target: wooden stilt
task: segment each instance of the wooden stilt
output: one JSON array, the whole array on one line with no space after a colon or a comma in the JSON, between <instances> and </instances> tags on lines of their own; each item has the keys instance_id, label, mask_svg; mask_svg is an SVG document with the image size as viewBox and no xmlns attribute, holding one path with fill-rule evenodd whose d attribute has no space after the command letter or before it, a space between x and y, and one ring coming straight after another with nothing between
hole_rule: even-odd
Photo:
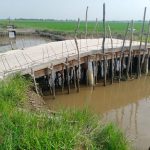
<instances>
[{"instance_id":1,"label":"wooden stilt","mask_svg":"<svg viewBox=\"0 0 150 150\"><path fill-rule=\"evenodd\" d=\"M132 49L133 35L133 30L134 24L132 19L131 24L131 36L129 50L129 54L127 67L126 74L127 80L129 77L129 71L131 63L131 53Z\"/></svg>"},{"instance_id":2,"label":"wooden stilt","mask_svg":"<svg viewBox=\"0 0 150 150\"><path fill-rule=\"evenodd\" d=\"M53 94L51 84L51 68L48 68L47 71L48 81L50 93L51 96Z\"/></svg>"},{"instance_id":3,"label":"wooden stilt","mask_svg":"<svg viewBox=\"0 0 150 150\"><path fill-rule=\"evenodd\" d=\"M130 72L130 76L132 77L133 65L133 55L131 51L131 59Z\"/></svg>"},{"instance_id":4,"label":"wooden stilt","mask_svg":"<svg viewBox=\"0 0 150 150\"><path fill-rule=\"evenodd\" d=\"M107 57L105 55L104 60L104 86L106 86L107 74Z\"/></svg>"},{"instance_id":5,"label":"wooden stilt","mask_svg":"<svg viewBox=\"0 0 150 150\"><path fill-rule=\"evenodd\" d=\"M87 25L88 13L88 7L87 5L86 12L85 25L85 39L87 39L87 34L88 30Z\"/></svg>"},{"instance_id":6,"label":"wooden stilt","mask_svg":"<svg viewBox=\"0 0 150 150\"><path fill-rule=\"evenodd\" d=\"M124 54L125 43L126 39L129 29L129 27L130 23L128 23L125 33L123 41L123 44L121 49L120 60L120 65L119 76L119 80L121 80L123 72L123 68L124 62L125 60L123 59L125 59Z\"/></svg>"},{"instance_id":7,"label":"wooden stilt","mask_svg":"<svg viewBox=\"0 0 150 150\"><path fill-rule=\"evenodd\" d=\"M106 25L105 20L105 14L106 16L105 11L105 2L103 5L103 41L102 46L103 58L104 66L103 64L104 76L104 86L106 86L106 63L105 50L105 46L106 32L106 27L105 23Z\"/></svg>"},{"instance_id":8,"label":"wooden stilt","mask_svg":"<svg viewBox=\"0 0 150 150\"><path fill-rule=\"evenodd\" d=\"M96 55L95 68L96 71L95 76L95 86L97 84L98 80L97 73L98 75L98 64L97 55Z\"/></svg>"},{"instance_id":9,"label":"wooden stilt","mask_svg":"<svg viewBox=\"0 0 150 150\"><path fill-rule=\"evenodd\" d=\"M89 85L89 81L88 70L88 60L89 62L88 57L87 55L87 59L86 66L87 66L86 71L86 85L88 86Z\"/></svg>"},{"instance_id":10,"label":"wooden stilt","mask_svg":"<svg viewBox=\"0 0 150 150\"><path fill-rule=\"evenodd\" d=\"M108 24L109 36L111 40L111 84L113 84L114 74L114 60L113 47L113 41L110 27Z\"/></svg>"},{"instance_id":11,"label":"wooden stilt","mask_svg":"<svg viewBox=\"0 0 150 150\"><path fill-rule=\"evenodd\" d=\"M73 79L75 91L77 89L76 80L76 70L74 65L73 68Z\"/></svg>"},{"instance_id":12,"label":"wooden stilt","mask_svg":"<svg viewBox=\"0 0 150 150\"><path fill-rule=\"evenodd\" d=\"M62 64L62 77L61 75L62 80L60 81L62 81L61 85L62 89L62 94L64 91L64 64Z\"/></svg>"},{"instance_id":13,"label":"wooden stilt","mask_svg":"<svg viewBox=\"0 0 150 150\"><path fill-rule=\"evenodd\" d=\"M39 95L39 92L36 81L34 71L35 70L31 69L31 74L33 78L35 90L38 95Z\"/></svg>"},{"instance_id":14,"label":"wooden stilt","mask_svg":"<svg viewBox=\"0 0 150 150\"><path fill-rule=\"evenodd\" d=\"M95 82L96 84L95 79L95 68L96 70L95 65L95 63L94 60L92 64L93 68L93 81L94 79L93 84L93 91L95 88Z\"/></svg>"},{"instance_id":15,"label":"wooden stilt","mask_svg":"<svg viewBox=\"0 0 150 150\"><path fill-rule=\"evenodd\" d=\"M77 73L76 77L77 75L77 92L81 91L80 90L80 69L79 71L80 67L78 65Z\"/></svg>"},{"instance_id":16,"label":"wooden stilt","mask_svg":"<svg viewBox=\"0 0 150 150\"><path fill-rule=\"evenodd\" d=\"M76 77L77 79L77 92L81 91L80 90L80 53L78 44L77 39L77 35L79 28L80 23L80 19L78 17L77 29L76 27L75 34L75 38L74 39L76 47L78 54L77 61L78 59L78 68Z\"/></svg>"},{"instance_id":17,"label":"wooden stilt","mask_svg":"<svg viewBox=\"0 0 150 150\"><path fill-rule=\"evenodd\" d=\"M94 34L97 35L97 29L98 23L98 19L96 17L96 22L95 26L93 30L92 38L94 38ZM97 36L96 35L96 37L97 37Z\"/></svg>"},{"instance_id":18,"label":"wooden stilt","mask_svg":"<svg viewBox=\"0 0 150 150\"><path fill-rule=\"evenodd\" d=\"M150 21L149 21L147 34L145 42L145 49L144 47L145 52L144 52L141 64L141 72L142 70L143 64L145 61L146 65L145 63L146 67L145 73L148 74L148 68L147 70L149 59L149 50L148 52L147 46L149 38L150 32ZM146 56L147 51L148 53Z\"/></svg>"},{"instance_id":19,"label":"wooden stilt","mask_svg":"<svg viewBox=\"0 0 150 150\"><path fill-rule=\"evenodd\" d=\"M138 78L141 76L141 51L143 39L144 28L145 26L146 12L147 8L145 6L144 14L142 27L140 39L139 53L138 58L138 70L137 68L138 72L137 74Z\"/></svg>"},{"instance_id":20,"label":"wooden stilt","mask_svg":"<svg viewBox=\"0 0 150 150\"><path fill-rule=\"evenodd\" d=\"M68 94L70 94L70 82L69 73L69 69L68 58L66 58L66 66L67 78L67 84Z\"/></svg>"},{"instance_id":21,"label":"wooden stilt","mask_svg":"<svg viewBox=\"0 0 150 150\"><path fill-rule=\"evenodd\" d=\"M77 40L75 35L75 42L78 54L78 64L77 77L77 92L81 91L80 90L80 80L79 82L80 78L80 54L78 45Z\"/></svg>"},{"instance_id":22,"label":"wooden stilt","mask_svg":"<svg viewBox=\"0 0 150 150\"><path fill-rule=\"evenodd\" d=\"M51 76L52 86L53 98L54 100L56 96L55 85L55 73L53 69L52 70Z\"/></svg>"},{"instance_id":23,"label":"wooden stilt","mask_svg":"<svg viewBox=\"0 0 150 150\"><path fill-rule=\"evenodd\" d=\"M148 49L147 62L147 70L146 74L150 73L149 72L149 65L150 61L149 63L150 53L150 49L148 47Z\"/></svg>"}]
</instances>

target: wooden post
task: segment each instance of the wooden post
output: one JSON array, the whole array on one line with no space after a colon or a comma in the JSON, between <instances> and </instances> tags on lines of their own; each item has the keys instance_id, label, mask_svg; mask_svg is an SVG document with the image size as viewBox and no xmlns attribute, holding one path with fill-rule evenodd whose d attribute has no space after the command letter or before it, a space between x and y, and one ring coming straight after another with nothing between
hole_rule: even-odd
<instances>
[{"instance_id":1,"label":"wooden post","mask_svg":"<svg viewBox=\"0 0 150 150\"><path fill-rule=\"evenodd\" d=\"M55 86L55 73L53 69L52 68L51 74L52 86L53 95L53 99L55 99L56 95Z\"/></svg>"},{"instance_id":2,"label":"wooden post","mask_svg":"<svg viewBox=\"0 0 150 150\"><path fill-rule=\"evenodd\" d=\"M97 29L98 23L98 19L96 17L96 22L95 26L93 30L92 38L94 38L94 34L97 35Z\"/></svg>"},{"instance_id":3,"label":"wooden post","mask_svg":"<svg viewBox=\"0 0 150 150\"><path fill-rule=\"evenodd\" d=\"M126 74L128 80L129 77L129 72L131 61L131 53L132 49L133 35L133 28L134 24L132 19L131 24L131 29L130 33L131 31L131 36L129 50L129 55L127 67Z\"/></svg>"},{"instance_id":4,"label":"wooden post","mask_svg":"<svg viewBox=\"0 0 150 150\"><path fill-rule=\"evenodd\" d=\"M143 37L144 29L145 25L146 13L147 8L145 6L144 12L143 21L141 33L140 38L140 43L139 50L138 63L138 70L137 68L138 72L137 74L138 78L141 76L141 52Z\"/></svg>"},{"instance_id":5,"label":"wooden post","mask_svg":"<svg viewBox=\"0 0 150 150\"><path fill-rule=\"evenodd\" d=\"M79 32L80 23L80 19L78 18L77 26L75 30L75 36L77 39L78 30Z\"/></svg>"},{"instance_id":6,"label":"wooden post","mask_svg":"<svg viewBox=\"0 0 150 150\"><path fill-rule=\"evenodd\" d=\"M76 73L75 66L73 66L73 79L75 90L77 89L76 80Z\"/></svg>"},{"instance_id":7,"label":"wooden post","mask_svg":"<svg viewBox=\"0 0 150 150\"><path fill-rule=\"evenodd\" d=\"M62 64L62 84L61 82L62 90L62 94L64 91L64 64Z\"/></svg>"},{"instance_id":8,"label":"wooden post","mask_svg":"<svg viewBox=\"0 0 150 150\"><path fill-rule=\"evenodd\" d=\"M50 94L53 94L51 84L51 69L50 66L47 70L48 77L48 81L50 92Z\"/></svg>"},{"instance_id":9,"label":"wooden post","mask_svg":"<svg viewBox=\"0 0 150 150\"><path fill-rule=\"evenodd\" d=\"M106 64L105 51L105 46L106 32L106 28L105 15L106 15L105 12L106 14L105 9L105 2L103 5L103 39L102 48L103 58L104 66L103 64L104 76L104 86L106 86Z\"/></svg>"},{"instance_id":10,"label":"wooden post","mask_svg":"<svg viewBox=\"0 0 150 150\"><path fill-rule=\"evenodd\" d=\"M39 93L36 81L34 71L35 70L31 69L31 74L33 78L35 89L37 94L39 95Z\"/></svg>"},{"instance_id":11,"label":"wooden post","mask_svg":"<svg viewBox=\"0 0 150 150\"><path fill-rule=\"evenodd\" d=\"M76 46L78 54L78 59L77 57L78 61L78 65L77 78L77 92L81 91L80 90L80 53L77 40L75 35L75 40L74 38Z\"/></svg>"},{"instance_id":12,"label":"wooden post","mask_svg":"<svg viewBox=\"0 0 150 150\"><path fill-rule=\"evenodd\" d=\"M96 67L95 70L96 68L95 81L95 86L97 84L98 78L97 76L98 72L98 65L97 56L96 54L96 59L95 64L96 62L95 67Z\"/></svg>"},{"instance_id":13,"label":"wooden post","mask_svg":"<svg viewBox=\"0 0 150 150\"><path fill-rule=\"evenodd\" d=\"M121 80L122 76L123 69L124 61L124 56L123 56L125 44L126 39L129 29L129 27L130 23L128 23L125 33L123 41L123 44L121 49L121 53L120 56L121 54L120 59L120 67L119 76L119 80Z\"/></svg>"},{"instance_id":14,"label":"wooden post","mask_svg":"<svg viewBox=\"0 0 150 150\"><path fill-rule=\"evenodd\" d=\"M145 48L144 48L146 52L144 52L144 53L141 64L141 72L142 70L143 65L144 61L146 63L145 66L146 64L146 68L145 72L147 76L148 72L148 67L147 69L149 62L149 50L147 50L147 46L149 38L150 32L150 21L149 21L147 34L145 42ZM148 52L148 54L145 53Z\"/></svg>"},{"instance_id":15,"label":"wooden post","mask_svg":"<svg viewBox=\"0 0 150 150\"><path fill-rule=\"evenodd\" d=\"M109 36L111 40L111 74L112 72L111 77L111 84L113 84L114 74L114 60L113 47L113 41L110 27L108 24Z\"/></svg>"},{"instance_id":16,"label":"wooden post","mask_svg":"<svg viewBox=\"0 0 150 150\"><path fill-rule=\"evenodd\" d=\"M88 30L87 26L88 27L87 23L88 13L88 7L87 5L86 12L85 25L85 39L87 39L87 34Z\"/></svg>"},{"instance_id":17,"label":"wooden post","mask_svg":"<svg viewBox=\"0 0 150 150\"><path fill-rule=\"evenodd\" d=\"M80 53L77 40L77 32L79 28L77 28L77 29L75 33L75 38L74 38L77 51L78 55L78 59L77 57L78 62L78 66L77 77L77 92L81 91L80 90L80 81L79 83L80 79ZM78 26L77 27L79 27L80 21L78 18Z\"/></svg>"},{"instance_id":18,"label":"wooden post","mask_svg":"<svg viewBox=\"0 0 150 150\"><path fill-rule=\"evenodd\" d=\"M66 66L67 78L67 84L68 94L70 94L70 85L69 72L69 67L68 58L66 58Z\"/></svg>"},{"instance_id":19,"label":"wooden post","mask_svg":"<svg viewBox=\"0 0 150 150\"><path fill-rule=\"evenodd\" d=\"M53 65L52 65L48 68L49 80L50 92L52 93L53 97L54 100L56 95L55 88L55 71L53 69Z\"/></svg>"}]
</instances>

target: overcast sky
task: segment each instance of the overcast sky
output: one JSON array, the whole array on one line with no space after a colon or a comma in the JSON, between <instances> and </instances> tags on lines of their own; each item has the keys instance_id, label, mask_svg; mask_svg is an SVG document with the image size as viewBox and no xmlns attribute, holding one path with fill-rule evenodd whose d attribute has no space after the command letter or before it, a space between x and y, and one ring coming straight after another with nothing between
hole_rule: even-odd
<instances>
[{"instance_id":1,"label":"overcast sky","mask_svg":"<svg viewBox=\"0 0 150 150\"><path fill-rule=\"evenodd\" d=\"M96 17L100 19L101 21L102 17L102 6L104 1L106 4L106 15L107 20L132 20L130 19L138 20L142 20L145 5L146 7L147 5L147 19L150 19L150 0L0 0L0 19L4 18L8 18L10 15L10 18L35 18L40 19L38 18L49 19L77 19L79 16L80 20L85 18L85 11L87 6L89 6L89 20L95 20Z\"/></svg>"}]
</instances>

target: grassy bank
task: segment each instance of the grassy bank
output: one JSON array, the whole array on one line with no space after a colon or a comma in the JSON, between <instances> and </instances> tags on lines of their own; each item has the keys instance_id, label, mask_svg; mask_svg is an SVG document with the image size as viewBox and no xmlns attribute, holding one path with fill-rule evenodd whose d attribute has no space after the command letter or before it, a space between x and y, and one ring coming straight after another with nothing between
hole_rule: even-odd
<instances>
[{"instance_id":1,"label":"grassy bank","mask_svg":"<svg viewBox=\"0 0 150 150\"><path fill-rule=\"evenodd\" d=\"M87 109L81 110L64 110L55 115L50 115L47 111L43 112L32 112L26 109L25 111L23 108L23 103L28 100L27 92L31 86L30 81L28 81L24 78L18 75L16 77L10 78L0 83L0 149L5 150L20 150L24 149L39 150L82 150L86 149L95 150L129 150L128 143L122 132L113 124L102 125L99 121L97 117L88 112Z\"/></svg>"}]
</instances>

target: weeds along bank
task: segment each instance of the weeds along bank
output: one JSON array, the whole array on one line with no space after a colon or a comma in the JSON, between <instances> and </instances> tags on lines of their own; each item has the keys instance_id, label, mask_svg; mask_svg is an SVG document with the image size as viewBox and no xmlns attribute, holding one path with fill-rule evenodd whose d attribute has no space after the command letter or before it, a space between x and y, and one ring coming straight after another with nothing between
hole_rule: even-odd
<instances>
[{"instance_id":1,"label":"weeds along bank","mask_svg":"<svg viewBox=\"0 0 150 150\"><path fill-rule=\"evenodd\" d=\"M95 150L129 150L128 142L122 133L115 125L111 124L103 125L99 122L98 118L87 111L87 109L81 110L69 110L61 111L55 115L51 115L45 110L44 112L36 111L31 111L28 109L24 109L24 104L29 98L27 94L31 86L31 82L23 77L16 75L17 76L5 79L5 81L0 81L0 150L20 150L24 149L29 150L29 149L34 150L75 150L79 149L84 150L84 149Z\"/></svg>"}]
</instances>

